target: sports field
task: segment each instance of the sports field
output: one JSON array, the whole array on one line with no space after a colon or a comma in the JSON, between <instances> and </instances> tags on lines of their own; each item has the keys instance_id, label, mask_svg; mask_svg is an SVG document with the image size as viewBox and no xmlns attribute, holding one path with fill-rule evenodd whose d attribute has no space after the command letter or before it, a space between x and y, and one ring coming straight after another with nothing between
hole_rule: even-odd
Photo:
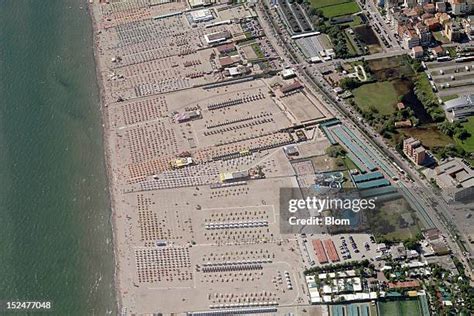
<instances>
[{"instance_id":1,"label":"sports field","mask_svg":"<svg viewBox=\"0 0 474 316\"><path fill-rule=\"evenodd\" d=\"M336 17L340 16L353 14L359 12L360 8L357 3L350 1L352 2L348 2L335 5L328 6L320 8L323 13L324 16L328 18Z\"/></svg>"},{"instance_id":2,"label":"sports field","mask_svg":"<svg viewBox=\"0 0 474 316\"><path fill-rule=\"evenodd\" d=\"M310 0L311 7L318 8L340 4L350 2L352 2L352 0Z\"/></svg>"},{"instance_id":3,"label":"sports field","mask_svg":"<svg viewBox=\"0 0 474 316\"><path fill-rule=\"evenodd\" d=\"M311 7L315 8L320 9L325 17L329 18L353 14L358 12L361 10L357 3L353 0L310 0Z\"/></svg>"},{"instance_id":4,"label":"sports field","mask_svg":"<svg viewBox=\"0 0 474 316\"><path fill-rule=\"evenodd\" d=\"M379 315L388 316L405 316L422 315L422 313L418 299L409 299L405 300L401 300L380 302L378 303Z\"/></svg>"}]
</instances>

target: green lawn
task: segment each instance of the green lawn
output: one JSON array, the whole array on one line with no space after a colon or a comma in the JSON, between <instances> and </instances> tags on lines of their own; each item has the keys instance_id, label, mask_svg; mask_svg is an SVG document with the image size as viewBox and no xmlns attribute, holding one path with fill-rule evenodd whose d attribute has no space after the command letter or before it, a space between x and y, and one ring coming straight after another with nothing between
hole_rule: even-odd
<instances>
[{"instance_id":1,"label":"green lawn","mask_svg":"<svg viewBox=\"0 0 474 316\"><path fill-rule=\"evenodd\" d=\"M447 50L451 58L455 58L457 55L456 48L454 47L448 47Z\"/></svg>"},{"instance_id":2,"label":"green lawn","mask_svg":"<svg viewBox=\"0 0 474 316\"><path fill-rule=\"evenodd\" d=\"M253 44L251 46L253 49L258 58L261 59L265 57L263 52L262 51L260 47L257 43Z\"/></svg>"},{"instance_id":3,"label":"green lawn","mask_svg":"<svg viewBox=\"0 0 474 316\"><path fill-rule=\"evenodd\" d=\"M438 41L444 44L450 43L449 39L445 36L444 35L442 31L438 31L440 32L434 32L432 33L434 38Z\"/></svg>"},{"instance_id":4,"label":"green lawn","mask_svg":"<svg viewBox=\"0 0 474 316\"><path fill-rule=\"evenodd\" d=\"M324 49L329 49L333 48L332 42L327 34L321 34L317 36L317 38L320 43Z\"/></svg>"},{"instance_id":5,"label":"green lawn","mask_svg":"<svg viewBox=\"0 0 474 316\"><path fill-rule=\"evenodd\" d=\"M422 315L420 306L418 302L418 300L412 299L408 300L402 301L400 303L401 310L401 314L404 315Z\"/></svg>"},{"instance_id":6,"label":"green lawn","mask_svg":"<svg viewBox=\"0 0 474 316\"><path fill-rule=\"evenodd\" d=\"M350 176L348 171L343 171L343 173L345 180L343 184L343 188L354 188L354 186L351 180L350 181Z\"/></svg>"},{"instance_id":7,"label":"green lawn","mask_svg":"<svg viewBox=\"0 0 474 316\"><path fill-rule=\"evenodd\" d=\"M447 95L449 96L444 96L440 97L443 102L449 101L450 100L455 99L459 97L458 95Z\"/></svg>"},{"instance_id":8,"label":"green lawn","mask_svg":"<svg viewBox=\"0 0 474 316\"><path fill-rule=\"evenodd\" d=\"M328 18L336 17L346 15L352 14L360 11L360 8L357 3L350 1L352 2L348 2L335 5L328 6L320 8L322 11L324 16Z\"/></svg>"},{"instance_id":9,"label":"green lawn","mask_svg":"<svg viewBox=\"0 0 474 316\"><path fill-rule=\"evenodd\" d=\"M311 7L316 8L321 8L326 6L330 6L344 3L353 1L351 0L310 0L310 3Z\"/></svg>"},{"instance_id":10,"label":"green lawn","mask_svg":"<svg viewBox=\"0 0 474 316\"><path fill-rule=\"evenodd\" d=\"M395 112L395 107L398 102L399 95L394 86L390 81L383 81L363 85L353 90L354 99L357 105L364 111L370 112L371 107L377 109L380 114L387 115L391 114Z\"/></svg>"},{"instance_id":11,"label":"green lawn","mask_svg":"<svg viewBox=\"0 0 474 316\"><path fill-rule=\"evenodd\" d=\"M415 237L420 230L416 213L412 210L407 201L402 198L398 198L393 200L377 203L376 209L372 210L367 210L365 211L370 229L374 234L392 240L403 240ZM406 218L409 222L404 222Z\"/></svg>"},{"instance_id":12,"label":"green lawn","mask_svg":"<svg viewBox=\"0 0 474 316\"><path fill-rule=\"evenodd\" d=\"M349 157L345 156L344 159L344 163L347 169L350 170L356 169L359 170L359 169L355 164Z\"/></svg>"},{"instance_id":13,"label":"green lawn","mask_svg":"<svg viewBox=\"0 0 474 316\"><path fill-rule=\"evenodd\" d=\"M350 22L342 24L343 25L347 25L351 27L352 28L356 27L362 24L362 20L360 16L358 15L357 15L352 18L354 18L352 22Z\"/></svg>"},{"instance_id":14,"label":"green lawn","mask_svg":"<svg viewBox=\"0 0 474 316\"><path fill-rule=\"evenodd\" d=\"M433 102L435 102L439 99L433 91L429 80L425 72L422 73L418 74L417 79L417 87L423 91Z\"/></svg>"},{"instance_id":15,"label":"green lawn","mask_svg":"<svg viewBox=\"0 0 474 316\"><path fill-rule=\"evenodd\" d=\"M455 138L456 143L462 147L466 152L474 152L474 117L469 117L468 121L462 124L471 135L469 138L463 141L459 140L460 139Z\"/></svg>"},{"instance_id":16,"label":"green lawn","mask_svg":"<svg viewBox=\"0 0 474 316\"><path fill-rule=\"evenodd\" d=\"M345 38L347 46L349 53L354 54L355 54L359 55L360 53L353 42L353 38L352 40L350 33L349 35L345 30L344 32Z\"/></svg>"}]
</instances>

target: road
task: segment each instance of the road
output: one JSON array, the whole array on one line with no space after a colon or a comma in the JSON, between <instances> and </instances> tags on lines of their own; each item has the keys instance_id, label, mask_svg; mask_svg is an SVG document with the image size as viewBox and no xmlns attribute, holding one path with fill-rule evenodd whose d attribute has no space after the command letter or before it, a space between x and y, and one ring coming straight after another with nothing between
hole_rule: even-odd
<instances>
[{"instance_id":1,"label":"road","mask_svg":"<svg viewBox=\"0 0 474 316\"><path fill-rule=\"evenodd\" d=\"M389 45L389 50L393 49L394 50L400 49L400 43L395 37L390 28L385 22L386 21L382 16L379 11L375 2L376 1L367 0L363 2L359 0L356 2L364 9L364 13L366 13L370 24L374 27L374 31L376 31L379 37L384 37L387 41ZM375 30L379 29L380 33Z\"/></svg>"},{"instance_id":2,"label":"road","mask_svg":"<svg viewBox=\"0 0 474 316\"><path fill-rule=\"evenodd\" d=\"M272 11L267 11L261 1L256 8L261 25L268 38L285 63L295 66L298 76L309 89L325 104L329 112L334 114L338 118L368 144L375 160L383 172L391 178L398 174L402 180L393 183L404 192L407 199L419 213L422 220L430 226L437 227L447 237L447 241L454 255L467 267L466 271L471 271L466 255L457 242L458 240L453 229L456 225L448 220L449 209L446 203L425 179L423 179L410 163L386 143L384 139L367 124L358 118L357 114L351 110L350 106L337 101L331 90L319 72L310 67L297 67L306 63L301 53L289 36L284 30L278 14ZM413 181L405 177L392 162L396 163Z\"/></svg>"},{"instance_id":3,"label":"road","mask_svg":"<svg viewBox=\"0 0 474 316\"><path fill-rule=\"evenodd\" d=\"M362 59L367 60L372 60L397 56L403 55L407 54L407 51L400 48L400 49L393 50L386 52L382 52L370 55L362 56L346 59L334 59L330 61L320 63L316 64L312 64L311 63L310 68L321 69L319 68L324 68L329 66L333 66L340 63L348 63L358 61ZM304 62L299 65L307 65L307 62Z\"/></svg>"}]
</instances>

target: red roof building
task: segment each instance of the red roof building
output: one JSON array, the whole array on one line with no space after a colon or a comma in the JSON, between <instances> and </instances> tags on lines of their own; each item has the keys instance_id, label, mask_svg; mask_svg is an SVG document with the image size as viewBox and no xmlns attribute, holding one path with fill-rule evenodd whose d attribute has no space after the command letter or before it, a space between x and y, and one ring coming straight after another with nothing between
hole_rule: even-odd
<instances>
[{"instance_id":1,"label":"red roof building","mask_svg":"<svg viewBox=\"0 0 474 316\"><path fill-rule=\"evenodd\" d=\"M340 259L333 241L330 239L326 240L324 240L324 246L327 252L327 254L332 262L336 262L340 261Z\"/></svg>"},{"instance_id":2,"label":"red roof building","mask_svg":"<svg viewBox=\"0 0 474 316\"><path fill-rule=\"evenodd\" d=\"M234 51L236 48L234 43L230 43L228 44L224 44L216 47L217 51L221 54L225 54Z\"/></svg>"},{"instance_id":3,"label":"red roof building","mask_svg":"<svg viewBox=\"0 0 474 316\"><path fill-rule=\"evenodd\" d=\"M284 94L286 94L296 90L301 89L304 87L298 80L295 80L294 82L286 86L280 88L280 91Z\"/></svg>"},{"instance_id":4,"label":"red roof building","mask_svg":"<svg viewBox=\"0 0 474 316\"><path fill-rule=\"evenodd\" d=\"M322 242L318 239L312 241L313 247L314 250L317 257L318 261L320 264L324 264L329 262Z\"/></svg>"}]
</instances>

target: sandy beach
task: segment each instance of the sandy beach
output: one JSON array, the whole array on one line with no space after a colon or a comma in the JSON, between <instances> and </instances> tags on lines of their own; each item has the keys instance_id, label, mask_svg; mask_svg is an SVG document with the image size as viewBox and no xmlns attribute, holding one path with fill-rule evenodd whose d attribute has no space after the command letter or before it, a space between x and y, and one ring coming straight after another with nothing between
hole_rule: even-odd
<instances>
[{"instance_id":1,"label":"sandy beach","mask_svg":"<svg viewBox=\"0 0 474 316\"><path fill-rule=\"evenodd\" d=\"M104 61L104 57L98 36L101 31L98 25L97 8L91 3L89 3L89 12L93 28L94 48L94 54L96 66L97 82L99 87L100 97L100 107L102 115L103 137L108 186L110 199L111 215L111 221L113 232L113 239L114 257L117 258L118 250L118 246L116 242L116 221L115 202L116 194L114 191L112 160L109 141L110 134L109 119L105 97L106 93L104 85L102 73L105 68ZM119 267L115 258L115 268L114 275L115 293L121 293L120 288L120 282L116 275L119 273ZM116 294L117 310L120 311L122 307L121 300L121 296Z\"/></svg>"},{"instance_id":2,"label":"sandy beach","mask_svg":"<svg viewBox=\"0 0 474 316\"><path fill-rule=\"evenodd\" d=\"M273 309L277 306L283 312L297 309L303 298L300 255L296 241L279 233L279 188L295 185L294 171L282 148L295 142L296 136L284 128L303 122L324 120L331 114L295 80L285 80L278 76L261 77L267 69L281 70L281 61L261 30L252 8L243 5L231 6L220 4L211 8L190 8L187 1L179 1L152 5L142 0L105 4L93 3L90 7L95 33L97 74L100 86L109 186L111 201L116 266L115 281L118 305L121 313L184 313L231 307ZM269 56L268 62L251 64L244 58L257 59L262 52ZM220 36L226 42L222 45L213 45L208 42ZM284 273L289 283L285 285L278 281ZM250 42L245 41L248 35L256 38ZM259 50L255 51L254 41L258 41Z\"/></svg>"}]
</instances>

